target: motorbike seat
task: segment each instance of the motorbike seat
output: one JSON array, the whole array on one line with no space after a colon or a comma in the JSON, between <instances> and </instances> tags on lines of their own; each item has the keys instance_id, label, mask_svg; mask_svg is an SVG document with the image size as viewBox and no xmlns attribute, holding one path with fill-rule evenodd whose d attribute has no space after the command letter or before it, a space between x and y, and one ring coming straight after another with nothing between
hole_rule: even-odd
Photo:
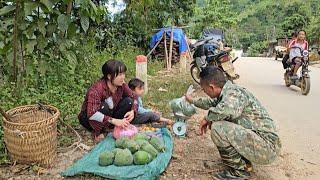
<instances>
[{"instance_id":1,"label":"motorbike seat","mask_svg":"<svg viewBox=\"0 0 320 180\"><path fill-rule=\"evenodd\" d=\"M223 51L222 51L217 54L208 56L207 58L209 63L210 62L214 60L219 60L219 59L227 54L227 52Z\"/></svg>"}]
</instances>

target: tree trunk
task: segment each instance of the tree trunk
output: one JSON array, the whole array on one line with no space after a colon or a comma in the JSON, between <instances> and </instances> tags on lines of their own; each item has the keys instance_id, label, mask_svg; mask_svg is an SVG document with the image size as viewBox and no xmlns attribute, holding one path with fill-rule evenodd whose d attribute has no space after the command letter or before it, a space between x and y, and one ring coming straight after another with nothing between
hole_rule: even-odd
<instances>
[{"instance_id":1,"label":"tree trunk","mask_svg":"<svg viewBox=\"0 0 320 180\"><path fill-rule=\"evenodd\" d=\"M71 15L71 13L73 5L73 1L71 0L68 4L67 10L66 14L69 15Z\"/></svg>"},{"instance_id":2,"label":"tree trunk","mask_svg":"<svg viewBox=\"0 0 320 180\"><path fill-rule=\"evenodd\" d=\"M172 25L171 27L171 31L170 40L169 55L169 63L168 70L172 69L171 68L172 56L173 40L173 31L174 29Z\"/></svg>"},{"instance_id":3,"label":"tree trunk","mask_svg":"<svg viewBox=\"0 0 320 180\"><path fill-rule=\"evenodd\" d=\"M16 86L17 80L17 63L16 65L17 57L18 40L17 38L18 34L18 24L17 20L18 20L19 11L20 1L18 1L20 0L16 1L16 6L14 20L13 39L13 54L14 52L13 57L13 82L15 82L15 86Z\"/></svg>"}]
</instances>

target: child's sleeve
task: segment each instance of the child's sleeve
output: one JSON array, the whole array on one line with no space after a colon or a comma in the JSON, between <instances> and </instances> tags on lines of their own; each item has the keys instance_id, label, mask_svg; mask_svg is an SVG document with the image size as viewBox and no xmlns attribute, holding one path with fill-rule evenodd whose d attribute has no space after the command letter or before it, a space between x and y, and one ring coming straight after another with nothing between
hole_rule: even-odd
<instances>
[{"instance_id":1,"label":"child's sleeve","mask_svg":"<svg viewBox=\"0 0 320 180\"><path fill-rule=\"evenodd\" d=\"M152 110L151 109L147 109L143 107L142 99L139 97L138 100L138 114L143 114L147 112L151 112Z\"/></svg>"}]
</instances>

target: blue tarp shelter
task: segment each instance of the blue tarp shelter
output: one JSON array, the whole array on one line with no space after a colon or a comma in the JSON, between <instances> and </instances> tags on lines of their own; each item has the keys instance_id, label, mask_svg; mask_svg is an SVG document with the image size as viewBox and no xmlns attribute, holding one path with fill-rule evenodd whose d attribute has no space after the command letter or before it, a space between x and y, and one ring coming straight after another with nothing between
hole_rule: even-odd
<instances>
[{"instance_id":1,"label":"blue tarp shelter","mask_svg":"<svg viewBox=\"0 0 320 180\"><path fill-rule=\"evenodd\" d=\"M185 35L182 29L178 28L173 28L173 41L180 43L179 44L179 52L180 54L184 52L188 51L187 42L185 38ZM171 36L171 27L167 28L163 28L152 36L150 44L150 48L152 49L156 44L156 43L162 39L163 35L163 33L166 33L166 36L169 37Z\"/></svg>"}]
</instances>

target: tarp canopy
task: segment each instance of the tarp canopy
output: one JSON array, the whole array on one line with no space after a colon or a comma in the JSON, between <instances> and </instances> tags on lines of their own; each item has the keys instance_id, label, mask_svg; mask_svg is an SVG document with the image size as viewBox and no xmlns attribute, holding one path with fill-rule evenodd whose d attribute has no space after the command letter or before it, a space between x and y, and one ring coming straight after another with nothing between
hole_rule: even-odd
<instances>
[{"instance_id":1,"label":"tarp canopy","mask_svg":"<svg viewBox=\"0 0 320 180\"><path fill-rule=\"evenodd\" d=\"M62 176L73 176L79 174L88 173L104 177L110 179L139 179L143 180L148 179L156 179L165 169L169 163L172 155L173 146L173 142L172 137L170 133L165 127L161 129L163 139L167 150L163 153L159 153L157 157L153 161L148 164L144 165L118 166L113 165L107 166L99 166L98 161L100 153L107 150L111 150L115 148L115 141L111 134L110 134L100 143L91 151L87 154L81 159L77 161L74 165L62 173Z\"/></svg>"},{"instance_id":2,"label":"tarp canopy","mask_svg":"<svg viewBox=\"0 0 320 180\"><path fill-rule=\"evenodd\" d=\"M188 51L187 43L183 30L179 28L173 28L173 41L178 42L179 44L179 52L180 54ZM156 43L162 39L164 33L166 32L167 37L170 37L171 35L171 29L170 27L168 28L163 28L152 36L150 44L150 48L153 48L156 44Z\"/></svg>"}]
</instances>

